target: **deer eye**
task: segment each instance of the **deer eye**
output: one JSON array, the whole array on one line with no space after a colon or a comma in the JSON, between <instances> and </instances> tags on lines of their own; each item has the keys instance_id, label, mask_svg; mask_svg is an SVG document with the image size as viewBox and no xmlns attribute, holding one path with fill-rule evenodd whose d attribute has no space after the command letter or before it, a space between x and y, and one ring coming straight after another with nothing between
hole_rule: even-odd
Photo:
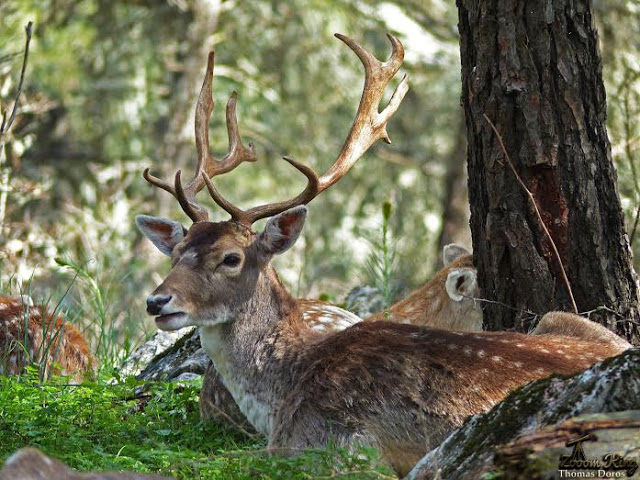
<instances>
[{"instance_id":1,"label":"deer eye","mask_svg":"<svg viewBox=\"0 0 640 480\"><path fill-rule=\"evenodd\" d=\"M222 263L226 266L228 266L232 267L237 266L240 262L240 256L236 254L231 253L226 255L225 256Z\"/></svg>"}]
</instances>

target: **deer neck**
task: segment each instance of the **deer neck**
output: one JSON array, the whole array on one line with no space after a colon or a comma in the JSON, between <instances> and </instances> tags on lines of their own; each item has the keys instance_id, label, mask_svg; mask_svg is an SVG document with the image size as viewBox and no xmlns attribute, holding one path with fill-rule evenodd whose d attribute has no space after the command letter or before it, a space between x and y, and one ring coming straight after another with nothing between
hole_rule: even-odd
<instances>
[{"instance_id":1,"label":"deer neck","mask_svg":"<svg viewBox=\"0 0 640 480\"><path fill-rule=\"evenodd\" d=\"M299 353L302 342L299 333L302 319L296 302L281 283L272 267L267 267L266 271L261 274L253 294L248 301L231 312L232 317L230 322L201 328L201 337L203 348L213 361L215 367L240 409L258 432L268 435L272 428L274 415L283 392L287 391L288 379L283 373L289 370L281 368L285 363L292 362Z\"/></svg>"}]
</instances>

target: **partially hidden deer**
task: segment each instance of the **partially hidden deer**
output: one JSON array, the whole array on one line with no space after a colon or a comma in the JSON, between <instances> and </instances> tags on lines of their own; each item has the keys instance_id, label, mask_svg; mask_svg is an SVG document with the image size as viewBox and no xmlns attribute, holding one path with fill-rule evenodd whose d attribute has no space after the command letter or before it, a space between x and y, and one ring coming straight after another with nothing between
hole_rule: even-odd
<instances>
[{"instance_id":1,"label":"partially hidden deer","mask_svg":"<svg viewBox=\"0 0 640 480\"><path fill-rule=\"evenodd\" d=\"M45 305L34 305L29 296L15 297L0 295L0 374L13 375L22 373L27 365L35 365L41 369L42 378L48 378L53 374L67 375L78 381L86 379L93 371L94 361L85 338L76 328L61 315L50 311Z\"/></svg>"},{"instance_id":2,"label":"partially hidden deer","mask_svg":"<svg viewBox=\"0 0 640 480\"><path fill-rule=\"evenodd\" d=\"M231 151L220 161L213 160L209 152L207 124L211 111L212 54L196 109L196 141L198 157L195 177L184 188L178 171L173 184L150 175L147 169L144 176L151 183L173 194L193 223L187 231L179 222L150 216L137 216L137 225L160 250L171 257L172 269L166 278L147 298L147 311L161 330L175 330L189 326L201 326L201 342L238 406L256 430L267 437L270 449L290 451L332 443L339 446L367 445L377 448L399 475L405 474L424 454L438 444L468 416L488 410L519 385L556 373L571 375L606 357L608 353L594 342L567 337L531 336L508 332L454 332L387 321L360 322L332 334L314 331L304 319L304 304L288 292L269 263L273 256L287 251L300 235L307 215L307 203L340 179L378 138L387 139L386 126L407 90L406 78L399 84L386 108L377 113L383 90L402 64L403 50L399 41L390 35L393 52L388 62L380 62L354 41L338 35L356 54L365 66L365 86L355 121L333 166L319 178L313 170L291 159L285 159L307 177L307 187L294 199L241 210L223 197L213 184L213 177L230 171L242 161L255 160L254 149L242 147L235 117L235 93L226 112ZM195 196L205 186L216 204L232 216L230 220L212 223ZM326 316L348 316L338 308L320 306ZM251 225L260 218L270 218L262 232L253 232Z\"/></svg>"},{"instance_id":3,"label":"partially hidden deer","mask_svg":"<svg viewBox=\"0 0 640 480\"><path fill-rule=\"evenodd\" d=\"M387 320L396 322L427 326L449 330L468 331L482 331L482 310L476 299L480 296L477 280L477 276L471 253L460 245L450 244L443 247L443 260L444 266L431 280L421 287L415 290L406 298L394 304L387 310L368 317L364 320L370 321Z\"/></svg>"}]
</instances>

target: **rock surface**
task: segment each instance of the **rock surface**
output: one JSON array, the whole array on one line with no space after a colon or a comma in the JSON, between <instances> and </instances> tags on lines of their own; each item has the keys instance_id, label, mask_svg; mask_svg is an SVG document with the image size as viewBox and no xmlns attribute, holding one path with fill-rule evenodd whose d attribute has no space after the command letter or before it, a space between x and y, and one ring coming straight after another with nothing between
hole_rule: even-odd
<instances>
[{"instance_id":1,"label":"rock surface","mask_svg":"<svg viewBox=\"0 0 640 480\"><path fill-rule=\"evenodd\" d=\"M123 375L135 375L138 379L164 381L176 381L197 378L203 375L210 361L201 347L198 329L194 328L184 331L172 332L158 331L129 357L123 364L120 370Z\"/></svg>"}]
</instances>

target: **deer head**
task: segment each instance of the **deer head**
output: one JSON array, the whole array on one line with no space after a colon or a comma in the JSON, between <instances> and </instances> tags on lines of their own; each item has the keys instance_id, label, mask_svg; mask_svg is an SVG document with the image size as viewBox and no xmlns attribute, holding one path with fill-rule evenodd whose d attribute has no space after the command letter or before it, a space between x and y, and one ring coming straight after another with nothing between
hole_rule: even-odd
<instances>
[{"instance_id":1,"label":"deer head","mask_svg":"<svg viewBox=\"0 0 640 480\"><path fill-rule=\"evenodd\" d=\"M393 305L387 311L365 318L368 322L388 319L395 322L426 326L448 330L469 331L482 331L482 309L476 300L480 294L477 282L477 272L473 264L471 253L465 248L456 244L449 244L444 247L442 252L444 266L429 282L414 291L405 299Z\"/></svg>"},{"instance_id":2,"label":"deer head","mask_svg":"<svg viewBox=\"0 0 640 480\"><path fill-rule=\"evenodd\" d=\"M334 163L323 175L319 176L310 168L288 157L282 158L307 177L307 186L300 194L289 200L241 210L223 197L214 186L212 179L216 176L230 171L243 162L256 160L254 147L245 148L240 137L235 112L237 94L233 94L227 106L226 120L229 137L229 152L219 161L209 153L208 122L213 109L211 94L214 61L213 52L209 56L207 70L196 108L195 121L195 136L198 155L195 174L186 187L182 186L180 170L176 173L173 184L155 177L145 170L144 177L150 183L171 193L194 223L188 230L176 221L142 215L135 217L139 228L161 251L171 257L173 267L168 277L147 299L147 312L155 316L158 327L169 331L191 325L213 325L232 321L231 312L247 302L255 290L262 272L274 276L267 267L273 255L285 252L299 238L307 213L306 204L339 180L378 139L390 142L385 126L399 106L408 88L406 75L396 88L387 106L379 113L378 107L387 84L395 75L402 64L404 53L401 43L390 34L392 53L388 61L381 62L352 40L342 35L336 34L358 57L365 67L365 84L356 117L343 146ZM209 223L206 209L196 201L195 195L206 186L215 203L231 215L230 221ZM254 233L250 227L256 220L271 217L262 233Z\"/></svg>"}]
</instances>

